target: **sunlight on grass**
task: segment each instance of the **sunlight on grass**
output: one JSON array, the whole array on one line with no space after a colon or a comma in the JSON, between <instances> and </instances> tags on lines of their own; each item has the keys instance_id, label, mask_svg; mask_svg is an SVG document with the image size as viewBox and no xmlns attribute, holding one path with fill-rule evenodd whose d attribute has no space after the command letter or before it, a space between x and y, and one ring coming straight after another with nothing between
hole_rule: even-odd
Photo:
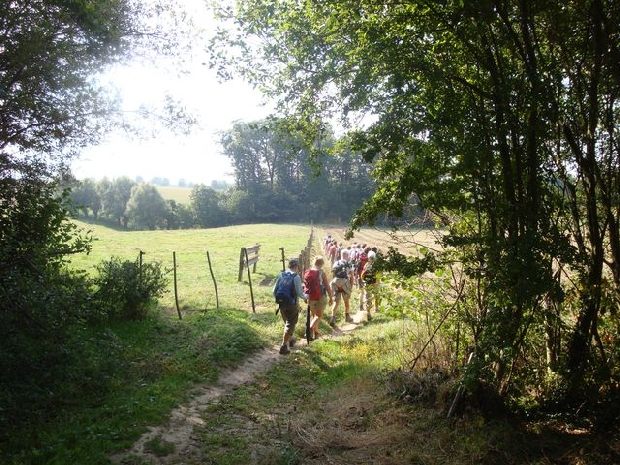
<instances>
[{"instance_id":1,"label":"sunlight on grass","mask_svg":"<svg viewBox=\"0 0 620 465\"><path fill-rule=\"evenodd\" d=\"M164 231L119 231L107 227L75 221L86 230L92 230L95 240L90 255L82 254L73 256L71 262L73 267L93 272L98 263L113 256L136 260L140 250L145 251L144 261L161 261L167 269L172 270L172 252L176 250L179 300L184 311L216 308L215 292L205 253L209 250L218 286L221 308L251 309L251 304L247 273L243 274L242 282L238 282L240 248L257 244L261 244L260 257L256 273L251 275L257 311L275 311L275 306L271 292L275 278L282 267L280 247L284 248L287 256L297 256L306 245L310 232L310 225L276 225L270 224L246 225L207 229ZM171 274L168 290L161 303L164 307L171 308L175 306Z\"/></svg>"}]
</instances>

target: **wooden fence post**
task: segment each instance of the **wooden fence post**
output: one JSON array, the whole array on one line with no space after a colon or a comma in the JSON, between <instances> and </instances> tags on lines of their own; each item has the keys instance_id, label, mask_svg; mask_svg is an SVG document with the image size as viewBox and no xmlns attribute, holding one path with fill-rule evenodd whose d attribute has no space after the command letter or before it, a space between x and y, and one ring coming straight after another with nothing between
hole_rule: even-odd
<instances>
[{"instance_id":1,"label":"wooden fence post","mask_svg":"<svg viewBox=\"0 0 620 465\"><path fill-rule=\"evenodd\" d=\"M241 282L243 277L244 260L246 259L247 255L245 248L241 248L240 254L239 265L238 281Z\"/></svg>"},{"instance_id":2,"label":"wooden fence post","mask_svg":"<svg viewBox=\"0 0 620 465\"><path fill-rule=\"evenodd\" d=\"M140 287L142 284L142 278L143 260L143 255L146 253L141 250L139 252L139 281Z\"/></svg>"},{"instance_id":3,"label":"wooden fence post","mask_svg":"<svg viewBox=\"0 0 620 465\"><path fill-rule=\"evenodd\" d=\"M177 270L176 257L176 253L177 252L173 251L173 267L174 273L173 271L174 281L174 291L176 308L178 313L179 319L182 320L182 317L179 305L178 295L177 282Z\"/></svg>"},{"instance_id":4,"label":"wooden fence post","mask_svg":"<svg viewBox=\"0 0 620 465\"><path fill-rule=\"evenodd\" d=\"M251 300L253 313L256 313L255 306L251 277L250 268L250 267L248 263L247 267L248 280L250 288ZM246 248L241 249L245 252L245 258L247 264L248 262L249 262L247 250Z\"/></svg>"},{"instance_id":5,"label":"wooden fence post","mask_svg":"<svg viewBox=\"0 0 620 465\"><path fill-rule=\"evenodd\" d=\"M207 251L207 256L210 273L214 284L216 299L216 309L220 310L219 309L219 297L217 284L212 267L209 251Z\"/></svg>"},{"instance_id":6,"label":"wooden fence post","mask_svg":"<svg viewBox=\"0 0 620 465\"><path fill-rule=\"evenodd\" d=\"M283 273L286 269L285 258L285 251L283 247L280 247L279 249L281 252L282 269Z\"/></svg>"}]
</instances>

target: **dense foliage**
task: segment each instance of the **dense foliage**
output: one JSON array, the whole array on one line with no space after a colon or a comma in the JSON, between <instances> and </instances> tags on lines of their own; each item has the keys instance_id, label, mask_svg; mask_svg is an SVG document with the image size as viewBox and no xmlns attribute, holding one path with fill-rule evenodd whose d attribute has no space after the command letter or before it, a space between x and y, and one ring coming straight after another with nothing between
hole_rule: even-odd
<instances>
[{"instance_id":1,"label":"dense foliage","mask_svg":"<svg viewBox=\"0 0 620 465\"><path fill-rule=\"evenodd\" d=\"M80 2L58 2L38 0L26 2L2 2L0 7L0 106L0 151L5 157L10 147L33 150L47 154L95 139L103 122L100 118L110 110L111 104L88 77L107 63L118 58L125 45L124 36L128 33L130 5L127 0Z\"/></svg>"},{"instance_id":2,"label":"dense foliage","mask_svg":"<svg viewBox=\"0 0 620 465\"><path fill-rule=\"evenodd\" d=\"M0 441L4 441L12 426L50 415L52 407L80 394L80 390L98 385L112 360L83 353L84 342L79 336L87 325L115 319L134 319L143 317L154 299L160 295L164 281L161 269L157 264L144 264L141 271L135 263L123 264L115 261L101 265L99 275L92 279L77 271L70 271L66 265L67 255L90 250L90 237L68 220L67 197L49 177L49 173L43 165L13 163L12 172L21 176L0 178L0 188L11 200L0 209L0 334L0 432ZM93 341L112 355L114 348L103 341Z\"/></svg>"},{"instance_id":3,"label":"dense foliage","mask_svg":"<svg viewBox=\"0 0 620 465\"><path fill-rule=\"evenodd\" d=\"M618 147L620 8L617 2L601 0L559 2L499 1L468 2L276 1L251 0L221 13L238 24L238 37L225 28L217 38L224 47L215 47L214 63L225 73L235 69L280 99L312 129L328 112L374 114L374 123L349 133L350 146L375 162L376 193L353 218L352 227L372 222L383 213L403 215L413 195L447 229L441 261L459 265L464 273L463 291L456 294L462 310L451 314L462 322L475 357L466 369L466 379L484 381L503 396L539 392L546 375L563 379L559 397L576 403L613 393L620 378L618 326L620 282L620 207L620 151ZM547 354L539 365L539 353Z\"/></svg>"},{"instance_id":4,"label":"dense foliage","mask_svg":"<svg viewBox=\"0 0 620 465\"><path fill-rule=\"evenodd\" d=\"M228 211L235 216L236 222L259 221L303 221L310 222L345 221L373 191L373 183L370 177L370 166L363 161L360 155L339 147L330 129L325 127L308 143L302 131L289 120L273 118L247 123L235 123L231 129L223 134L222 141L224 152L232 161L235 177L235 189L229 193Z\"/></svg>"},{"instance_id":5,"label":"dense foliage","mask_svg":"<svg viewBox=\"0 0 620 465\"><path fill-rule=\"evenodd\" d=\"M141 263L139 259L135 261L124 261L117 258L113 258L99 264L97 268L98 274L92 281L96 288L94 294L93 305L99 313L98 317L103 317L107 319L126 320L139 320L145 318L150 307L156 304L157 298L162 296L166 288L167 284L164 271L159 263Z\"/></svg>"}]
</instances>

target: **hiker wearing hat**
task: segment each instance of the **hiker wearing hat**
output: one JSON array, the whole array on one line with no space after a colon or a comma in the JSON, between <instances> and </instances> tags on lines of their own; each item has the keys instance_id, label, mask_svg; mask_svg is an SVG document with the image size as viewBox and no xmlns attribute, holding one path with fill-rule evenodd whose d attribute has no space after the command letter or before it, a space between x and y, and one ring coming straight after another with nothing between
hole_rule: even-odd
<instances>
[{"instance_id":1,"label":"hiker wearing hat","mask_svg":"<svg viewBox=\"0 0 620 465\"><path fill-rule=\"evenodd\" d=\"M284 355L289 353L291 348L295 343L294 330L297 323L300 310L298 302L300 298L307 302L309 296L303 292L301 279L298 273L299 265L298 260L294 258L289 260L288 265L288 269L280 274L277 279L273 290L273 294L278 305L280 314L284 322L284 331L280 354Z\"/></svg>"}]
</instances>

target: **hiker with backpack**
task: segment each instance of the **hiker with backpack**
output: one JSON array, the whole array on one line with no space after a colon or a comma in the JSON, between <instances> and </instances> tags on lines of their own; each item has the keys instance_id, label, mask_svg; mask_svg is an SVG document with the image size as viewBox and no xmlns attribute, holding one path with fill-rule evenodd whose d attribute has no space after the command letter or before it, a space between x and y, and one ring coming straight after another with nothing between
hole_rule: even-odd
<instances>
[{"instance_id":1,"label":"hiker with backpack","mask_svg":"<svg viewBox=\"0 0 620 465\"><path fill-rule=\"evenodd\" d=\"M328 249L331 243L332 239L332 238L331 234L329 234L324 238L323 242L323 246L324 252L327 256L328 252Z\"/></svg>"},{"instance_id":2,"label":"hiker with backpack","mask_svg":"<svg viewBox=\"0 0 620 465\"><path fill-rule=\"evenodd\" d=\"M337 241L333 240L332 241L328 250L330 261L332 265L337 261L337 252L338 246Z\"/></svg>"},{"instance_id":3,"label":"hiker with backpack","mask_svg":"<svg viewBox=\"0 0 620 465\"><path fill-rule=\"evenodd\" d=\"M319 324L329 300L329 305L333 304L333 293L326 275L323 268L325 262L322 256L317 256L314 261L314 265L304 273L304 290L307 294L309 307L312 317L309 326L310 331L309 340L317 339L320 335L319 330Z\"/></svg>"},{"instance_id":4,"label":"hiker with backpack","mask_svg":"<svg viewBox=\"0 0 620 465\"><path fill-rule=\"evenodd\" d=\"M367 313L367 319L369 322L372 318L372 311L374 305L374 312L379 311L379 303L380 299L379 292L379 286L375 264L376 258L376 253L372 250L368 252L367 261L365 264L361 274L361 279L364 284L363 291L363 295L361 299L365 304L365 309Z\"/></svg>"},{"instance_id":5,"label":"hiker with backpack","mask_svg":"<svg viewBox=\"0 0 620 465\"><path fill-rule=\"evenodd\" d=\"M355 274L356 274L358 286L362 289L362 294L364 282L360 279L361 273L367 261L368 254L371 249L365 244L361 246L357 255Z\"/></svg>"},{"instance_id":6,"label":"hiker with backpack","mask_svg":"<svg viewBox=\"0 0 620 465\"><path fill-rule=\"evenodd\" d=\"M334 301L331 310L331 317L329 323L333 328L336 323L336 312L339 306L341 300L343 300L345 309L345 321L349 323L353 321L350 315L350 302L353 280L352 270L348 254L345 250L341 259L337 260L332 267L332 274L333 278L330 284L334 297Z\"/></svg>"},{"instance_id":7,"label":"hiker with backpack","mask_svg":"<svg viewBox=\"0 0 620 465\"><path fill-rule=\"evenodd\" d=\"M285 355L290 352L290 348L295 344L294 332L300 311L298 300L301 299L307 302L309 296L303 291L301 279L298 273L299 265L298 259L294 258L289 260L288 265L288 269L280 274L277 279L273 290L273 294L278 305L280 314L284 322L284 331L282 344L278 353Z\"/></svg>"},{"instance_id":8,"label":"hiker with backpack","mask_svg":"<svg viewBox=\"0 0 620 465\"><path fill-rule=\"evenodd\" d=\"M359 302L359 311L364 311L365 295L365 284L361 276L363 270L368 260L368 253L372 250L365 244L359 247L356 261L354 271L355 281L360 291Z\"/></svg>"}]
</instances>

